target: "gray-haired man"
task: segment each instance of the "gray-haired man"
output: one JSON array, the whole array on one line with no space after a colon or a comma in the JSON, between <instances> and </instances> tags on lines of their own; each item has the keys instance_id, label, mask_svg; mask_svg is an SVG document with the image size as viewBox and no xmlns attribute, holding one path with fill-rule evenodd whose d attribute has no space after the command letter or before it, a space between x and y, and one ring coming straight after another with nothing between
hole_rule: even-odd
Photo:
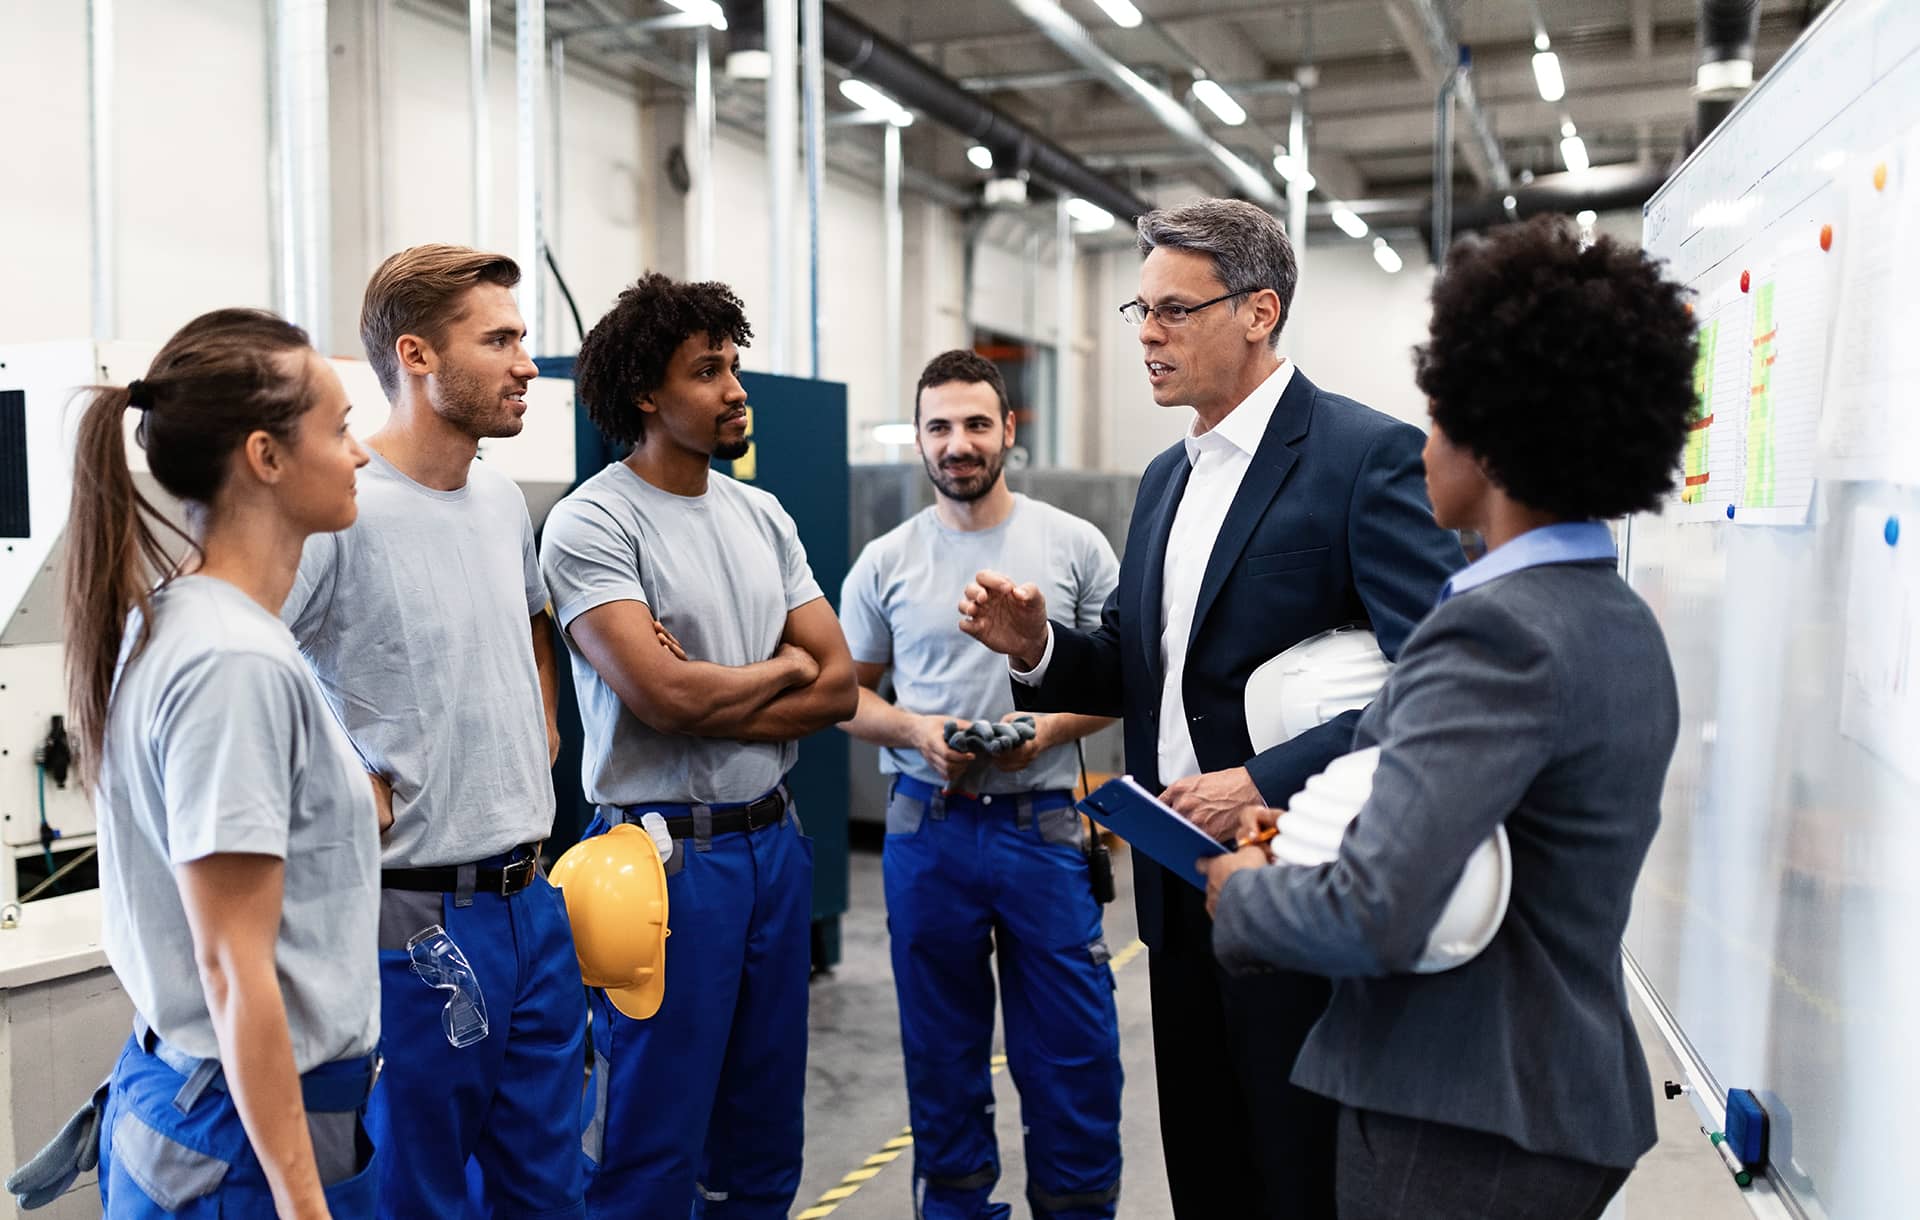
<instances>
[{"instance_id":1,"label":"gray-haired man","mask_svg":"<svg viewBox=\"0 0 1920 1220\"><path fill-rule=\"evenodd\" d=\"M1050 624L1039 590L984 571L962 596L963 629L1011 659L1016 702L1023 708L1124 716L1128 771L1211 834L1231 833L1235 811L1253 800L1278 807L1351 743L1355 712L1256 755L1244 720L1243 687L1252 668L1304 638L1351 621L1368 620L1391 657L1464 559L1455 536L1434 524L1425 487L1420 430L1318 388L1275 352L1297 280L1293 251L1279 222L1256 206L1231 200L1206 200L1139 218L1140 292L1120 310L1138 328L1149 385L1159 406L1191 406L1196 414L1186 438L1154 459L1142 478L1116 592L1092 631ZM1292 1059L1329 998L1326 979L1287 971L1230 977L1214 961L1203 894L1184 877L1137 859L1135 887L1141 933L1148 946L1162 1137L1175 1211L1182 1218L1332 1216L1335 1106L1289 1083Z\"/></svg>"}]
</instances>

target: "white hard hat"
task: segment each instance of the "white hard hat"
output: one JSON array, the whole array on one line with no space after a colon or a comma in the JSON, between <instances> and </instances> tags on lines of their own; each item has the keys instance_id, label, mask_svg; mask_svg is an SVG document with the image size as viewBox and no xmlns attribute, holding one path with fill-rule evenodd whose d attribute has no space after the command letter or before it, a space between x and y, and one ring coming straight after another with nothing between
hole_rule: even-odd
<instances>
[{"instance_id":1,"label":"white hard hat","mask_svg":"<svg viewBox=\"0 0 1920 1220\"><path fill-rule=\"evenodd\" d=\"M1351 624L1305 639L1260 666L1249 678L1244 695L1250 742L1256 752L1271 748L1345 712L1365 707L1379 694L1392 668L1369 629ZM1345 831L1369 798L1381 751L1376 747L1338 757L1287 802L1270 849L1276 863L1317 866L1335 860ZM1489 944L1504 918L1510 896L1512 852L1503 826L1472 853L1451 898L1428 938L1426 950L1414 970L1424 973L1446 970L1470 960Z\"/></svg>"},{"instance_id":2,"label":"white hard hat","mask_svg":"<svg viewBox=\"0 0 1920 1220\"><path fill-rule=\"evenodd\" d=\"M1337 855L1345 830L1368 800L1381 755L1379 746L1343 755L1314 777L1289 801L1278 823L1279 833L1269 846L1276 863L1310 866L1331 862ZM1510 895L1512 853L1503 825L1475 849L1427 941L1426 948L1413 970L1424 974L1441 971L1464 964L1487 946L1503 921Z\"/></svg>"},{"instance_id":3,"label":"white hard hat","mask_svg":"<svg viewBox=\"0 0 1920 1220\"><path fill-rule=\"evenodd\" d=\"M1379 693L1392 667L1380 650L1373 632L1360 625L1347 625L1318 634L1301 641L1261 665L1248 679L1245 692L1246 720L1253 747L1257 753L1288 740L1344 712L1365 707Z\"/></svg>"}]
</instances>

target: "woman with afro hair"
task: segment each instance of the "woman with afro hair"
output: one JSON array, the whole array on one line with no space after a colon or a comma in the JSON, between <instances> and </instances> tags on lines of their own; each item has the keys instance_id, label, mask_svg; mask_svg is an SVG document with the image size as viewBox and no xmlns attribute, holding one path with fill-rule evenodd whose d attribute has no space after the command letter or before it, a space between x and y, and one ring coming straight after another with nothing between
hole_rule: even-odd
<instances>
[{"instance_id":1,"label":"woman with afro hair","mask_svg":"<svg viewBox=\"0 0 1920 1220\"><path fill-rule=\"evenodd\" d=\"M1341 1220L1395 1217L1552 1220L1598 1217L1656 1135L1649 1075L1628 1009L1619 949L1637 876L1659 821L1660 798L1677 731L1677 693L1665 642L1652 613L1619 577L1607 518L1656 509L1672 487L1691 407L1695 333L1682 290L1641 253L1605 237L1586 245L1557 217L1460 240L1434 287L1429 341L1416 350L1417 380L1432 404L1425 470L1437 522L1484 536L1488 554L1450 580L1356 730L1355 751L1378 751L1371 788L1329 864L1272 864L1263 846L1206 861L1216 956L1230 969L1286 968L1331 976L1334 997L1293 1065L1293 1082L1341 1103L1335 1180ZM1510 848L1510 896L1497 930L1478 953L1440 970L1427 942L1471 855L1502 826ZM1246 830L1287 824L1283 811L1248 809Z\"/></svg>"}]
</instances>

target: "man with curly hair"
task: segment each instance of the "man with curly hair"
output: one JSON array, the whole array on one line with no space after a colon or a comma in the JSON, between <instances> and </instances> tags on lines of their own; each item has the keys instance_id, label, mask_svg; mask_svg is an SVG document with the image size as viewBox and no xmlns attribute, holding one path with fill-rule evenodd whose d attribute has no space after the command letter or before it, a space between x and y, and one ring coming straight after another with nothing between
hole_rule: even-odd
<instances>
[{"instance_id":1,"label":"man with curly hair","mask_svg":"<svg viewBox=\"0 0 1920 1220\"><path fill-rule=\"evenodd\" d=\"M1463 559L1456 537L1434 524L1422 479L1420 430L1318 387L1275 350L1292 305L1297 270L1288 236L1276 218L1244 201L1212 199L1146 214L1136 222L1143 259L1138 294L1119 311L1138 331L1144 371L1155 403L1194 411L1187 435L1149 464L1140 484L1116 592L1091 631L1050 622L1038 587L985 571L962 594L962 628L1013 660L1016 704L1027 709L1124 715L1128 771L1208 833L1223 837L1248 801L1281 804L1350 744L1356 713L1346 714L1256 754L1246 724L1244 686L1254 668L1302 640L1354 621L1367 621L1391 658ZM1294 1053L1327 1002L1327 979L1297 970L1233 977L1220 970L1212 953L1213 926L1190 876L1137 859L1134 880L1141 935L1148 947L1161 1136L1175 1213L1184 1220L1319 1217L1332 1214L1335 1107L1288 1081Z\"/></svg>"},{"instance_id":2,"label":"man with curly hair","mask_svg":"<svg viewBox=\"0 0 1920 1220\"><path fill-rule=\"evenodd\" d=\"M836 617L812 575L793 521L770 494L710 470L710 459L744 456L749 419L737 353L752 337L740 300L725 286L649 274L627 289L584 341L574 370L577 390L599 430L631 451L564 498L548 517L540 560L569 649L585 737L583 784L598 814L587 835L658 811L674 841L666 863L672 929L662 1005L648 1020L629 1019L601 991L593 994L595 1073L584 1145L590 1164L589 1215L609 1217L720 1217L761 1220L787 1216L801 1173L812 857L783 778L797 759L797 739L851 717L857 704L854 668Z\"/></svg>"},{"instance_id":3,"label":"man with curly hair","mask_svg":"<svg viewBox=\"0 0 1920 1220\"><path fill-rule=\"evenodd\" d=\"M1336 1179L1341 1220L1595 1220L1657 1137L1651 1082L1628 1006L1619 948L1639 871L1659 822L1661 796L1679 725L1675 679L1659 623L1619 575L1607 518L1658 508L1673 483L1693 401L1694 327L1681 289L1641 252L1603 237L1585 248L1563 219L1546 217L1457 243L1435 288L1429 341L1418 350L1418 384L1430 396L1433 425L1424 460L1437 521L1484 535L1488 554L1448 580L1440 603L1407 640L1392 678L1361 720L1353 746L1380 751L1369 796L1331 864L1271 867L1263 849L1246 849L1208 863L1216 952L1228 967L1309 971L1336 979L1332 1002L1300 1051L1293 1080L1340 1105ZM1413 972L1468 855L1502 826L1511 848L1511 891L1500 928L1477 957L1442 974ZM1274 823L1274 810L1252 810L1241 830Z\"/></svg>"}]
</instances>

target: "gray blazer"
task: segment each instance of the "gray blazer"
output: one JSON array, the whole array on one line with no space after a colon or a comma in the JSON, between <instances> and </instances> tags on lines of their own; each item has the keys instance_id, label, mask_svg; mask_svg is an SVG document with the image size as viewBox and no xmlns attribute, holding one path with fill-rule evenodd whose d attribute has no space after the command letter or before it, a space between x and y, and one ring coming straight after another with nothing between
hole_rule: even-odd
<instances>
[{"instance_id":1,"label":"gray blazer","mask_svg":"<svg viewBox=\"0 0 1920 1220\"><path fill-rule=\"evenodd\" d=\"M1294 1083L1351 1106L1499 1134L1532 1151L1628 1169L1656 1140L1650 1079L1627 1005L1620 950L1635 881L1659 821L1660 797L1677 734L1677 693L1667 650L1653 614L1604 561L1528 567L1462 593L1439 605L1410 636L1388 683L1357 727L1354 748L1383 747L1373 790L1330 865L1239 871L1223 890L1214 929L1215 954L1230 968L1272 966L1333 976L1334 997L1295 1061ZM1511 900L1504 924L1481 955L1453 971L1409 974L1470 853L1503 822L1514 857Z\"/></svg>"}]
</instances>

